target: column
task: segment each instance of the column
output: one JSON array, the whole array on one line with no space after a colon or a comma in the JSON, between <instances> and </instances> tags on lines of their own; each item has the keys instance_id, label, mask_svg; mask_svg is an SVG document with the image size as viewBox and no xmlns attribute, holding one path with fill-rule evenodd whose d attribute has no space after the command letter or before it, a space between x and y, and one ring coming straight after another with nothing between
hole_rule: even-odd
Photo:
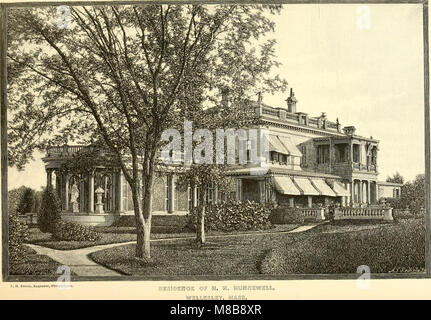
<instances>
[{"instance_id":1,"label":"column","mask_svg":"<svg viewBox=\"0 0 431 320\"><path fill-rule=\"evenodd\" d=\"M110 189L111 197L111 203L110 208L111 206L111 212L115 212L116 208L115 204L116 198L116 177L115 172L112 172L111 175L111 191Z\"/></svg>"},{"instance_id":2,"label":"column","mask_svg":"<svg viewBox=\"0 0 431 320\"><path fill-rule=\"evenodd\" d=\"M367 203L370 204L372 203L371 198L371 185L369 179L367 182Z\"/></svg>"},{"instance_id":3,"label":"column","mask_svg":"<svg viewBox=\"0 0 431 320\"><path fill-rule=\"evenodd\" d=\"M46 169L47 177L47 188L51 188L52 186L52 169Z\"/></svg>"},{"instance_id":4,"label":"column","mask_svg":"<svg viewBox=\"0 0 431 320\"><path fill-rule=\"evenodd\" d=\"M307 198L308 202L308 208L312 208L312 196L308 196Z\"/></svg>"},{"instance_id":5,"label":"column","mask_svg":"<svg viewBox=\"0 0 431 320\"><path fill-rule=\"evenodd\" d=\"M361 204L362 202L362 195L363 193L362 190L363 192L362 187L362 182L361 180L357 180L358 190L358 203Z\"/></svg>"},{"instance_id":6,"label":"column","mask_svg":"<svg viewBox=\"0 0 431 320\"><path fill-rule=\"evenodd\" d=\"M266 201L266 188L265 180L260 180L259 183L259 190L260 198L259 196L260 203L265 203Z\"/></svg>"},{"instance_id":7,"label":"column","mask_svg":"<svg viewBox=\"0 0 431 320\"><path fill-rule=\"evenodd\" d=\"M239 177L236 181L237 181L237 186L236 195L237 201L241 201L242 199L242 181Z\"/></svg>"},{"instance_id":8,"label":"column","mask_svg":"<svg viewBox=\"0 0 431 320\"><path fill-rule=\"evenodd\" d=\"M85 204L85 200L84 196L85 192L84 193L85 187L85 185L81 175L81 177L79 191L79 200L80 204L79 207L79 212L85 212L84 206Z\"/></svg>"},{"instance_id":9,"label":"column","mask_svg":"<svg viewBox=\"0 0 431 320\"><path fill-rule=\"evenodd\" d=\"M175 178L173 174L172 175L168 175L168 213L172 213L174 212L175 198Z\"/></svg>"},{"instance_id":10,"label":"column","mask_svg":"<svg viewBox=\"0 0 431 320\"><path fill-rule=\"evenodd\" d=\"M353 207L353 205L355 201L355 180L352 179L352 181L350 185L350 192L351 196L350 203Z\"/></svg>"},{"instance_id":11,"label":"column","mask_svg":"<svg viewBox=\"0 0 431 320\"><path fill-rule=\"evenodd\" d=\"M69 178L67 173L65 173L64 176L64 182L63 189L64 191L63 196L64 206L64 210L67 211L69 210Z\"/></svg>"},{"instance_id":12,"label":"column","mask_svg":"<svg viewBox=\"0 0 431 320\"><path fill-rule=\"evenodd\" d=\"M123 174L120 170L117 175L117 190L116 194L117 200L117 208L118 212L122 212L124 211L123 204Z\"/></svg>"},{"instance_id":13,"label":"column","mask_svg":"<svg viewBox=\"0 0 431 320\"><path fill-rule=\"evenodd\" d=\"M89 190L88 199L88 211L89 213L93 213L94 211L94 171L90 171L92 172L89 175L89 185L88 192Z\"/></svg>"},{"instance_id":14,"label":"column","mask_svg":"<svg viewBox=\"0 0 431 320\"><path fill-rule=\"evenodd\" d=\"M347 197L343 196L341 198L341 206L344 207L346 206L346 201Z\"/></svg>"},{"instance_id":15,"label":"column","mask_svg":"<svg viewBox=\"0 0 431 320\"><path fill-rule=\"evenodd\" d=\"M294 197L293 196L289 198L289 207L293 208L294 206Z\"/></svg>"}]
</instances>

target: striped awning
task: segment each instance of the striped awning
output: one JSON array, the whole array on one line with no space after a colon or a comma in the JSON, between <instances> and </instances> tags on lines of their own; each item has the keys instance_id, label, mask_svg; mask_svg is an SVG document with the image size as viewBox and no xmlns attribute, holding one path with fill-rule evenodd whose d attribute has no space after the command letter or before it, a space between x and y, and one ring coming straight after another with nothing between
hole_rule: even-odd
<instances>
[{"instance_id":1,"label":"striped awning","mask_svg":"<svg viewBox=\"0 0 431 320\"><path fill-rule=\"evenodd\" d=\"M335 192L337 195L338 196L350 196L349 192L340 182L336 181L335 180L332 187Z\"/></svg>"},{"instance_id":2,"label":"striped awning","mask_svg":"<svg viewBox=\"0 0 431 320\"><path fill-rule=\"evenodd\" d=\"M315 188L320 191L320 194L324 196L334 197L338 196L337 195L323 179L318 179L316 178L311 180Z\"/></svg>"},{"instance_id":3,"label":"striped awning","mask_svg":"<svg viewBox=\"0 0 431 320\"><path fill-rule=\"evenodd\" d=\"M294 156L301 157L302 155L302 154L297 147L292 141L289 137L279 136L278 137L285 147L289 153L289 155Z\"/></svg>"},{"instance_id":4,"label":"striped awning","mask_svg":"<svg viewBox=\"0 0 431 320\"><path fill-rule=\"evenodd\" d=\"M276 190L282 194L291 195L301 195L301 193L292 181L288 176L275 176L274 178L275 186Z\"/></svg>"},{"instance_id":5,"label":"striped awning","mask_svg":"<svg viewBox=\"0 0 431 320\"><path fill-rule=\"evenodd\" d=\"M301 194L304 195L320 195L320 192L314 188L309 179L308 178L300 177L296 177L295 176L294 181L302 191Z\"/></svg>"},{"instance_id":6,"label":"striped awning","mask_svg":"<svg viewBox=\"0 0 431 320\"><path fill-rule=\"evenodd\" d=\"M285 148L283 144L278 137L278 136L273 135L269 135L269 151L275 151L279 153L288 155L289 153L287 149Z\"/></svg>"}]
</instances>

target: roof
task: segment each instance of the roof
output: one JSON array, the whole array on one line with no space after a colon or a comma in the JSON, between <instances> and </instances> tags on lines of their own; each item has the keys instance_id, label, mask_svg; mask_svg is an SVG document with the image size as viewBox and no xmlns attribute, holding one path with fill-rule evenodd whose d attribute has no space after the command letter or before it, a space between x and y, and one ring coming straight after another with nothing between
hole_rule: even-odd
<instances>
[{"instance_id":1,"label":"roof","mask_svg":"<svg viewBox=\"0 0 431 320\"><path fill-rule=\"evenodd\" d=\"M377 184L380 185L387 186L402 187L403 185L403 184L391 182L382 181L378 181Z\"/></svg>"}]
</instances>

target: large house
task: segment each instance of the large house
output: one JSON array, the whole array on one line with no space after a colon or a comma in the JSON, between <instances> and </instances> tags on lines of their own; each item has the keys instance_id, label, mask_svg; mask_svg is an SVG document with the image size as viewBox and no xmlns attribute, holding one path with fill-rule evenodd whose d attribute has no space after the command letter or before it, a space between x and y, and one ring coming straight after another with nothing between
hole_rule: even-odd
<instances>
[{"instance_id":1,"label":"large house","mask_svg":"<svg viewBox=\"0 0 431 320\"><path fill-rule=\"evenodd\" d=\"M272 107L264 104L260 94L257 102L250 102L248 107L260 121L253 128L269 132L269 158L266 163L267 169L264 174L256 175L251 172L257 165L251 162L241 165L234 165L229 173L236 183L236 188L229 190L218 190L216 185L208 191L208 201L216 202L230 195L239 200L249 200L261 202L271 202L305 208L320 207L335 203L342 207L361 207L377 205L379 200L378 161L379 140L358 135L354 126L342 127L337 118L335 122L328 120L324 112L316 118L297 110L297 100L292 89L284 107ZM65 219L92 224L110 224L120 215L133 213L133 207L130 188L124 178L120 169L107 169L99 165L89 172L80 174L71 174L64 170L64 163L74 155L92 147L86 146L65 146L49 147L43 160L46 164L47 178L47 185L55 187L62 202ZM186 214L192 206L196 206L196 196L199 191L178 187L175 167L160 164L154 184L153 215ZM224 96L223 101L227 104L228 98ZM382 185L381 190L389 186Z\"/></svg>"}]
</instances>

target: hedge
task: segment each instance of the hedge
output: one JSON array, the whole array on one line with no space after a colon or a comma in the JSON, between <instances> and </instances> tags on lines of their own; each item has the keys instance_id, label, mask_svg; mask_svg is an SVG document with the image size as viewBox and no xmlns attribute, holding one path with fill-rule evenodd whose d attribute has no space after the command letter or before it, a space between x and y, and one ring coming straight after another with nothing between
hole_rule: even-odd
<instances>
[{"instance_id":1,"label":"hedge","mask_svg":"<svg viewBox=\"0 0 431 320\"><path fill-rule=\"evenodd\" d=\"M56 193L53 189L46 189L42 196L42 201L40 210L38 214L38 223L39 229L43 232L53 233L54 231L55 224L60 220L61 216L61 203Z\"/></svg>"},{"instance_id":2,"label":"hedge","mask_svg":"<svg viewBox=\"0 0 431 320\"><path fill-rule=\"evenodd\" d=\"M9 232L8 238L9 256L9 261L12 263L17 263L22 261L25 257L25 249L23 244L28 238L29 233L28 232L28 227L24 224L19 221L17 214L9 214L8 226Z\"/></svg>"},{"instance_id":3,"label":"hedge","mask_svg":"<svg viewBox=\"0 0 431 320\"><path fill-rule=\"evenodd\" d=\"M271 224L269 217L271 211L270 207L259 203L248 201L241 202L239 201L228 201L215 204L211 204L206 207L205 220L205 230L232 231L260 230L270 228ZM198 207L192 209L188 215L188 228L192 230L196 230L198 213Z\"/></svg>"},{"instance_id":4,"label":"hedge","mask_svg":"<svg viewBox=\"0 0 431 320\"><path fill-rule=\"evenodd\" d=\"M81 225L76 223L59 220L55 223L52 234L53 238L57 240L72 241L95 241L100 239L102 236L91 227Z\"/></svg>"},{"instance_id":5,"label":"hedge","mask_svg":"<svg viewBox=\"0 0 431 320\"><path fill-rule=\"evenodd\" d=\"M281 205L273 209L269 217L272 224L300 224L304 223L305 218L300 209L296 208L289 207L287 206Z\"/></svg>"}]
</instances>

